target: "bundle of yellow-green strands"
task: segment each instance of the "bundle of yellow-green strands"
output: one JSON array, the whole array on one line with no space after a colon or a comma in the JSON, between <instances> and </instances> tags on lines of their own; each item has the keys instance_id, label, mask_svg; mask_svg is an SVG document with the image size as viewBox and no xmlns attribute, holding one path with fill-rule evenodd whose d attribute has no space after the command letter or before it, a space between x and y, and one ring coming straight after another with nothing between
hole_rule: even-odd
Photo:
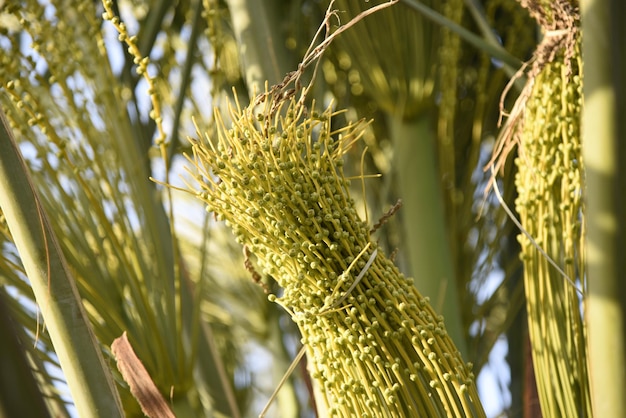
<instances>
[{"instance_id":1,"label":"bundle of yellow-green strands","mask_svg":"<svg viewBox=\"0 0 626 418\"><path fill-rule=\"evenodd\" d=\"M369 227L359 217L342 170L343 156L362 134L366 124L361 122L332 132L330 119L336 114L329 108L321 113L310 111L297 100L274 101L266 94L265 100L255 108L231 108L232 127L228 129L216 111L217 141L206 138L194 142L191 172L197 182L197 196L232 229L238 241L250 249L265 274L272 276L283 289L281 297L269 296L288 311L300 329L309 361L309 369L316 386L316 403L323 416L350 417L484 417L472 374L447 334L441 317L434 312L427 299L421 296L410 279L405 278L370 238Z\"/></svg>"}]
</instances>

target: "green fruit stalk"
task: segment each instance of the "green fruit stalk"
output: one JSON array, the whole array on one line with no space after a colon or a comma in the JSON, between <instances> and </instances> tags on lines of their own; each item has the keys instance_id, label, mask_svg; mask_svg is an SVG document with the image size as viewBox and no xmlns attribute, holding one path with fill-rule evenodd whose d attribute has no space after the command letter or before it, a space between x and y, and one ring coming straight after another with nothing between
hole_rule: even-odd
<instances>
[{"instance_id":1,"label":"green fruit stalk","mask_svg":"<svg viewBox=\"0 0 626 418\"><path fill-rule=\"evenodd\" d=\"M525 107L524 117L518 128L519 150L515 162L517 166L516 185L517 190L516 209L526 233L519 235L524 273L529 329L539 397L543 414L547 417L568 416L591 416L591 400L588 386L585 333L580 305L581 292L578 281L584 289L585 261L582 206L583 170L580 136L580 119L582 107L582 85L579 38L572 58L567 58L561 51L554 61L547 63L535 77Z\"/></svg>"},{"instance_id":2,"label":"green fruit stalk","mask_svg":"<svg viewBox=\"0 0 626 418\"><path fill-rule=\"evenodd\" d=\"M282 287L282 294L269 296L288 311L299 328L309 361L310 373L317 385L317 403L330 417L484 417L470 365L464 363L446 331L442 317L436 314L426 298L422 297L410 279L404 277L371 239L369 227L359 217L342 170L343 157L353 143L359 139L365 126L362 122L332 131L331 118L336 114L329 108L321 113L310 111L299 101L275 100L266 94L258 107L231 108L232 126L227 129L219 113L215 114L218 127L216 141L206 138L194 142L189 171L196 180L188 185L207 206L233 230L237 240L255 254L258 265Z\"/></svg>"}]
</instances>

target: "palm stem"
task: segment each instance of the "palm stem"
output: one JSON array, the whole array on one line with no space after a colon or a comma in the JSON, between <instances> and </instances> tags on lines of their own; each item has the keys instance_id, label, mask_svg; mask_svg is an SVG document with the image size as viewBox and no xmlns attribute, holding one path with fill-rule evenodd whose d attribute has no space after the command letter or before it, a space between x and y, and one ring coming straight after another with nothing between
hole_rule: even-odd
<instances>
[{"instance_id":1,"label":"palm stem","mask_svg":"<svg viewBox=\"0 0 626 418\"><path fill-rule=\"evenodd\" d=\"M459 302L449 242L442 196L438 174L433 129L428 114L409 121L391 117L388 120L394 144L396 177L398 184L398 191L403 201L402 216L407 247L405 252L408 257L411 274L415 279L416 286L423 295L430 297L436 311L444 316L448 333L461 353L466 353L466 346L459 306Z\"/></svg>"},{"instance_id":2,"label":"palm stem","mask_svg":"<svg viewBox=\"0 0 626 418\"><path fill-rule=\"evenodd\" d=\"M266 79L270 86L279 83L291 67L286 56L284 45L280 44L281 37L276 33L277 23L271 14L271 8L264 2L253 0L227 0L228 7L230 12L235 33L240 50L243 74L251 97L262 92Z\"/></svg>"},{"instance_id":3,"label":"palm stem","mask_svg":"<svg viewBox=\"0 0 626 418\"><path fill-rule=\"evenodd\" d=\"M623 15L622 6L608 0L587 0L581 2L583 21L583 56L585 60L584 72L584 106L582 126L584 160L586 164L586 186L588 274L588 288L586 303L590 382L594 417L626 416L626 399L622 393L626 384L625 297L626 288L623 281L624 257L619 255L624 247L624 196L620 189L626 180L623 165L626 161L623 142L624 126L623 118L617 118L616 103L623 98L625 91L620 70L625 69L626 57L621 46L610 42L612 29L609 21L612 13ZM621 30L621 21L613 30Z\"/></svg>"}]
</instances>

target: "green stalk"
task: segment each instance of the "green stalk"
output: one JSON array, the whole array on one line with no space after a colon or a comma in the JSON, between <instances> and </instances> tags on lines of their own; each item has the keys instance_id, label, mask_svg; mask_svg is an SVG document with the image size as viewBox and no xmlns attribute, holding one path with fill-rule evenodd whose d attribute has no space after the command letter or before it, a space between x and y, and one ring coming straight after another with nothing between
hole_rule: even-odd
<instances>
[{"instance_id":1,"label":"green stalk","mask_svg":"<svg viewBox=\"0 0 626 418\"><path fill-rule=\"evenodd\" d=\"M75 284L43 208L37 197L34 187L4 114L0 113L2 124L0 131L0 203L21 258L65 376L78 412L81 417L124 417L119 397L109 370L102 356L100 347L93 334Z\"/></svg>"},{"instance_id":2,"label":"green stalk","mask_svg":"<svg viewBox=\"0 0 626 418\"><path fill-rule=\"evenodd\" d=\"M410 270L416 282L416 286L423 295L430 297L436 311L444 316L448 333L461 353L467 353L459 306L459 302L448 236L443 200L438 172L433 131L428 113L409 121L394 116L388 119L395 151L394 162L398 192L403 201L402 217L406 246L405 252L408 258Z\"/></svg>"},{"instance_id":3,"label":"green stalk","mask_svg":"<svg viewBox=\"0 0 626 418\"><path fill-rule=\"evenodd\" d=\"M268 7L267 1L249 0L226 0L228 6L238 45L241 58L242 70L251 97L263 91L266 80L270 86L279 83L283 78L285 74L291 67L285 52L284 44L279 43L284 39L275 31L279 24L271 14L271 10L279 10L279 7Z\"/></svg>"},{"instance_id":4,"label":"green stalk","mask_svg":"<svg viewBox=\"0 0 626 418\"><path fill-rule=\"evenodd\" d=\"M617 119L616 104L626 92L623 86L623 73L618 73L619 69L624 69L625 59L623 49L612 35L610 21L611 13L623 14L622 5L617 5L611 11L611 0L585 0L581 2L582 9L584 73L584 107L582 125L582 139L587 185L586 189L588 276L588 289L585 300L589 368L593 413L597 417L626 417L626 398L623 391L626 386L625 297L623 249L625 219L623 187L625 179L623 170L624 159L623 130L623 116ZM613 73L619 74L614 80Z\"/></svg>"}]
</instances>

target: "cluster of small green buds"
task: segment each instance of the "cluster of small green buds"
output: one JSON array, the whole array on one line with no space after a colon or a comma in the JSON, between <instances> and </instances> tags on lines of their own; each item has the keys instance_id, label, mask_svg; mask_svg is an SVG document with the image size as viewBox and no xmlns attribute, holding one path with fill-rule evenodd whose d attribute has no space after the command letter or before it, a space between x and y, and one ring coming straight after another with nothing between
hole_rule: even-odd
<instances>
[{"instance_id":1,"label":"cluster of small green buds","mask_svg":"<svg viewBox=\"0 0 626 418\"><path fill-rule=\"evenodd\" d=\"M556 52L554 61L547 63L535 77L525 107L523 119L517 128L518 156L515 161L518 170L515 182L517 190L516 209L525 232L518 235L524 267L524 281L530 338L533 345L533 358L542 413L547 416L591 416L591 397L588 389L585 335L582 315L580 309L580 299L585 282L584 277L577 281L585 270L583 194L584 178L580 126L583 82L580 46L581 38L578 34L569 54L566 50Z\"/></svg>"},{"instance_id":2,"label":"cluster of small green buds","mask_svg":"<svg viewBox=\"0 0 626 418\"><path fill-rule=\"evenodd\" d=\"M355 204L348 191L348 182L342 171L343 155L359 139L365 126L362 122L332 131L332 118L336 113L329 108L320 113L309 110L299 101L272 101L267 94L259 106L242 108L237 104L231 111L232 126L228 129L219 113L215 114L217 138L194 141L189 170L195 180L188 185L207 206L233 230L237 240L254 254L264 274L271 275L282 288L280 296L270 295L270 299L282 305L298 325L309 361L309 370L316 385L317 403L329 416L344 417L484 417L469 363L465 364L446 332L442 317L435 313L428 300L420 295L410 279L405 278L370 238L369 226L359 218Z\"/></svg>"}]
</instances>

